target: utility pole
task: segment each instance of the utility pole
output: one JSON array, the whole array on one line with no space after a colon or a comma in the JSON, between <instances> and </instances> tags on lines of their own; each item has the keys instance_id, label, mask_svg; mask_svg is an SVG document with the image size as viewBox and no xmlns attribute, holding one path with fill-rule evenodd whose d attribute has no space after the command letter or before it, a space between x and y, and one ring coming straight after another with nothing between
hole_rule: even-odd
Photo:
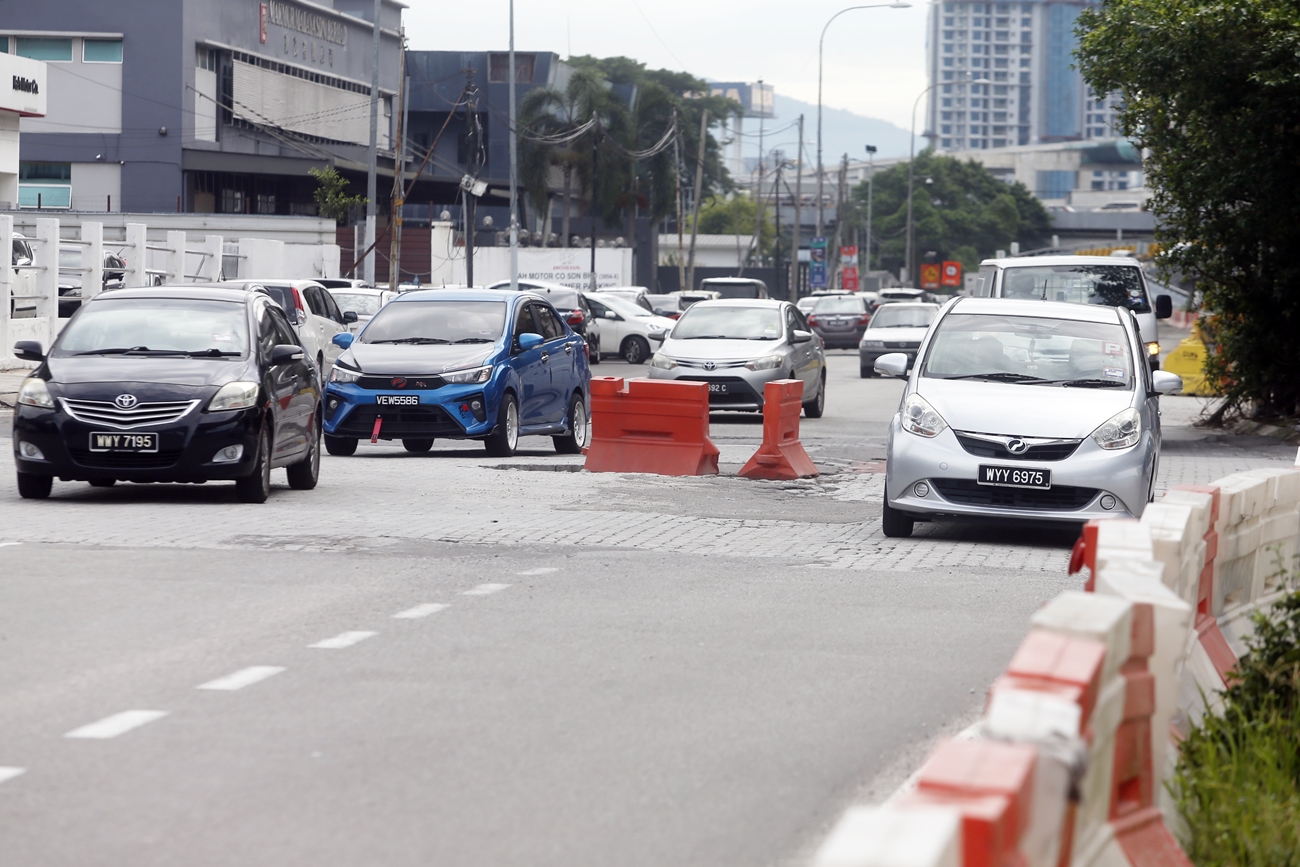
<instances>
[{"instance_id":1,"label":"utility pole","mask_svg":"<svg viewBox=\"0 0 1300 867\"><path fill-rule=\"evenodd\" d=\"M801 222L802 198L802 179L804 164L804 114L799 116L799 140L796 152L796 186L794 198L794 218L792 252L792 277L790 284L794 291L795 298L790 300L797 300L799 287L799 252L801 248L802 227Z\"/></svg>"},{"instance_id":2,"label":"utility pole","mask_svg":"<svg viewBox=\"0 0 1300 867\"><path fill-rule=\"evenodd\" d=\"M365 237L366 248L372 250L367 255L364 267L364 280L373 285L375 281L375 255L372 249L376 242L376 216L378 137L378 118L380 75L381 20L382 0L374 0L373 15L372 64L369 141Z\"/></svg>"},{"instance_id":3,"label":"utility pole","mask_svg":"<svg viewBox=\"0 0 1300 867\"><path fill-rule=\"evenodd\" d=\"M694 199L692 205L692 228L687 271L687 281L689 285L683 290L694 291L696 242L698 233L698 224L703 188L703 180L708 122L708 110L704 109L702 113L700 137L698 143L697 165L694 183Z\"/></svg>"},{"instance_id":4,"label":"utility pole","mask_svg":"<svg viewBox=\"0 0 1300 867\"><path fill-rule=\"evenodd\" d=\"M848 157L847 153L843 155L837 181L837 202L834 253L830 275L830 286L834 287L841 268L841 248L843 235L844 213L846 202L846 193Z\"/></svg>"},{"instance_id":5,"label":"utility pole","mask_svg":"<svg viewBox=\"0 0 1300 867\"><path fill-rule=\"evenodd\" d=\"M677 259L679 274L679 291L683 291L687 288L685 282L686 278L683 234L684 230L684 215L682 181L682 167L680 148L681 134L680 129L677 125L677 114L674 108L674 153L676 184L676 217L678 240L678 252Z\"/></svg>"},{"instance_id":6,"label":"utility pole","mask_svg":"<svg viewBox=\"0 0 1300 867\"><path fill-rule=\"evenodd\" d=\"M591 216L590 253L591 272L590 290L594 292L598 287L596 264L596 231L599 205L598 201L599 159L599 146L602 132L598 121L597 123L592 144L592 168L590 212Z\"/></svg>"},{"instance_id":7,"label":"utility pole","mask_svg":"<svg viewBox=\"0 0 1300 867\"><path fill-rule=\"evenodd\" d=\"M518 159L516 66L515 49L514 0L510 0L509 7L509 152L510 187L510 211L509 234L510 256L510 282L512 291L518 291L518 241L519 237L518 214Z\"/></svg>"},{"instance_id":8,"label":"utility pole","mask_svg":"<svg viewBox=\"0 0 1300 867\"><path fill-rule=\"evenodd\" d=\"M403 30L399 46L399 74L396 145L394 149L394 174L390 210L389 284L391 291L397 291L400 284L401 234L404 184L403 173L405 158L405 118L406 96L405 53L405 39Z\"/></svg>"},{"instance_id":9,"label":"utility pole","mask_svg":"<svg viewBox=\"0 0 1300 867\"><path fill-rule=\"evenodd\" d=\"M765 118L760 114L758 178L755 200L755 236L754 243L758 258L758 266L762 268L762 256L761 237L764 220L765 201L763 192L764 174L764 126ZM760 78L758 85L760 103L763 103L763 82ZM741 262L741 275L743 276L744 263Z\"/></svg>"},{"instance_id":10,"label":"utility pole","mask_svg":"<svg viewBox=\"0 0 1300 867\"><path fill-rule=\"evenodd\" d=\"M782 170L784 166L783 158L777 160L774 182L774 221L775 225L774 240L774 272L777 283L777 294L788 299L788 291L782 284L783 278L781 269L782 265L781 253L782 241L782 231L780 215L780 188L782 181ZM779 151L775 152L780 155Z\"/></svg>"},{"instance_id":11,"label":"utility pole","mask_svg":"<svg viewBox=\"0 0 1300 867\"><path fill-rule=\"evenodd\" d=\"M864 273L870 272L871 265L872 226L873 204L874 155L877 151L877 147L873 145L865 145L870 165L868 169L868 197L866 223L865 266Z\"/></svg>"},{"instance_id":12,"label":"utility pole","mask_svg":"<svg viewBox=\"0 0 1300 867\"><path fill-rule=\"evenodd\" d=\"M470 179L476 176L478 147L477 100L477 93L473 83L474 72L472 68L467 71L467 93L468 97L466 109L467 147L467 175ZM472 194L472 184L462 184L464 206L462 212L465 228L466 266L466 282L469 287L474 287L474 248L476 225L476 211L477 197Z\"/></svg>"}]
</instances>

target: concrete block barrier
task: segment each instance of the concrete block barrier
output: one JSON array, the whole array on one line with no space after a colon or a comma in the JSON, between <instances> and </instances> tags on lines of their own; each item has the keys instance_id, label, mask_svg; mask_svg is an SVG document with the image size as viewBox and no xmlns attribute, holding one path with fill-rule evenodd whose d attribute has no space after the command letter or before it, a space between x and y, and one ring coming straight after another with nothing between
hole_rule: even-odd
<instances>
[{"instance_id":1,"label":"concrete block barrier","mask_svg":"<svg viewBox=\"0 0 1300 867\"><path fill-rule=\"evenodd\" d=\"M740 471L739 476L752 479L785 480L817 477L819 472L802 445L799 436L800 420L802 405L803 384L801 380L779 380L764 384L764 419L762 444Z\"/></svg>"},{"instance_id":2,"label":"concrete block barrier","mask_svg":"<svg viewBox=\"0 0 1300 867\"><path fill-rule=\"evenodd\" d=\"M591 382L591 442L586 455L585 468L592 472L625 472L680 476L717 474L719 451L709 437L708 387L706 383L636 379L626 382L620 377L592 377Z\"/></svg>"}]
</instances>

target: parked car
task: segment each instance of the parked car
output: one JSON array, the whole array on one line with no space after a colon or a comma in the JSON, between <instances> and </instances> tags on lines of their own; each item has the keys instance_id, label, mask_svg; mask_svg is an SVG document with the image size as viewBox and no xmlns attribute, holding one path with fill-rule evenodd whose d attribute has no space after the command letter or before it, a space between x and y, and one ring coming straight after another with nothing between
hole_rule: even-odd
<instances>
[{"instance_id":1,"label":"parked car","mask_svg":"<svg viewBox=\"0 0 1300 867\"><path fill-rule=\"evenodd\" d=\"M699 289L718 292L721 299L766 299L770 297L765 282L759 279L739 277L728 277L724 278L709 278L702 280Z\"/></svg>"},{"instance_id":2,"label":"parked car","mask_svg":"<svg viewBox=\"0 0 1300 867\"><path fill-rule=\"evenodd\" d=\"M321 278L316 281L329 290L368 289L372 289L377 288L370 283L362 279L350 278Z\"/></svg>"},{"instance_id":3,"label":"parked car","mask_svg":"<svg viewBox=\"0 0 1300 867\"><path fill-rule=\"evenodd\" d=\"M1095 518L1140 517L1154 495L1161 445L1159 397L1182 389L1180 377L1147 368L1135 314L1116 307L1050 302L961 298L947 304L925 340L910 374L905 354L886 354L875 361L879 373L908 379L900 407L891 424L882 523L886 536L909 536L917 520L1026 519L1077 523Z\"/></svg>"},{"instance_id":4,"label":"parked car","mask_svg":"<svg viewBox=\"0 0 1300 867\"><path fill-rule=\"evenodd\" d=\"M939 305L927 303L900 303L884 304L873 314L858 344L860 359L860 377L867 378L874 376L875 361L882 355L901 352L907 356L910 362L914 360L925 335L939 310Z\"/></svg>"},{"instance_id":5,"label":"parked car","mask_svg":"<svg viewBox=\"0 0 1300 867\"><path fill-rule=\"evenodd\" d=\"M588 345L588 351L594 363L599 363L600 329L592 327L593 313L583 293L578 290L561 284L530 280L519 280L518 285L521 291L527 291L546 297L557 310L572 330L584 338ZM510 288L510 281L499 281L489 285L488 289L501 290Z\"/></svg>"},{"instance_id":6,"label":"parked car","mask_svg":"<svg viewBox=\"0 0 1300 867\"><path fill-rule=\"evenodd\" d=\"M224 282L220 285L264 288L282 307L307 351L309 359L314 361L320 369L323 379L342 351L331 339L337 334L349 333L351 324L360 318L356 314L348 316L340 309L330 293L316 280L242 279Z\"/></svg>"},{"instance_id":7,"label":"parked car","mask_svg":"<svg viewBox=\"0 0 1300 867\"><path fill-rule=\"evenodd\" d=\"M871 318L866 298L856 294L820 298L812 313L807 314L807 321L813 330L822 340L825 348L856 349Z\"/></svg>"},{"instance_id":8,"label":"parked car","mask_svg":"<svg viewBox=\"0 0 1300 867\"><path fill-rule=\"evenodd\" d=\"M10 314L11 318L35 318L37 311L36 284L36 272L30 268L35 265L35 256L30 246L23 236L15 232L12 238L11 266L16 269L11 287Z\"/></svg>"},{"instance_id":9,"label":"parked car","mask_svg":"<svg viewBox=\"0 0 1300 867\"><path fill-rule=\"evenodd\" d=\"M650 378L708 382L710 409L756 411L763 409L765 383L782 378L803 380L803 413L811 419L823 415L826 392L826 366L824 350L797 307L787 302L764 299L730 299L701 302L686 310L651 361Z\"/></svg>"},{"instance_id":10,"label":"parked car","mask_svg":"<svg viewBox=\"0 0 1300 867\"><path fill-rule=\"evenodd\" d=\"M878 297L879 304L903 302L930 302L934 300L930 293L919 289L898 287L880 290Z\"/></svg>"},{"instance_id":11,"label":"parked car","mask_svg":"<svg viewBox=\"0 0 1300 867\"><path fill-rule=\"evenodd\" d=\"M578 454L587 443L590 371L583 338L567 326L550 302L532 293L504 293L497 290L427 290L403 294L380 310L360 335L340 334L333 339L344 351L330 374L325 403L325 446L331 455L353 455L362 439L400 440L409 453L429 452L436 439L475 439L483 441L488 455L507 458L515 452L521 435L551 435L557 453Z\"/></svg>"},{"instance_id":12,"label":"parked car","mask_svg":"<svg viewBox=\"0 0 1300 867\"><path fill-rule=\"evenodd\" d=\"M648 290L643 287L607 287L596 290L597 297L617 297L641 307L648 312L655 313L654 306L650 303Z\"/></svg>"},{"instance_id":13,"label":"parked car","mask_svg":"<svg viewBox=\"0 0 1300 867\"><path fill-rule=\"evenodd\" d=\"M83 257L78 250L65 249L60 251L60 257L58 314L60 318L68 318L81 306L85 272L81 270ZM103 254L101 292L123 288L124 284L126 263L119 255L106 250Z\"/></svg>"},{"instance_id":14,"label":"parked car","mask_svg":"<svg viewBox=\"0 0 1300 867\"><path fill-rule=\"evenodd\" d=\"M677 292L662 294L653 294L645 296L652 312L657 315L676 320L684 308L682 306L682 294Z\"/></svg>"},{"instance_id":15,"label":"parked car","mask_svg":"<svg viewBox=\"0 0 1300 867\"><path fill-rule=\"evenodd\" d=\"M390 290L361 287L331 288L327 286L327 290L343 314L346 321L348 312L355 313L356 321L348 323L351 333L358 333L380 308L398 295Z\"/></svg>"},{"instance_id":16,"label":"parked car","mask_svg":"<svg viewBox=\"0 0 1300 867\"><path fill-rule=\"evenodd\" d=\"M678 293L679 299L679 309L682 313L696 303L707 300L717 300L722 297L719 292L706 290L697 290L693 291L683 291Z\"/></svg>"},{"instance_id":17,"label":"parked car","mask_svg":"<svg viewBox=\"0 0 1300 867\"><path fill-rule=\"evenodd\" d=\"M639 305L617 295L600 292L585 295L600 329L600 354L607 356L617 355L631 364L637 365L645 363L652 354L652 343L657 345L673 327L674 320L659 316Z\"/></svg>"},{"instance_id":18,"label":"parked car","mask_svg":"<svg viewBox=\"0 0 1300 867\"><path fill-rule=\"evenodd\" d=\"M54 477L108 488L117 482L199 482L234 479L240 501L262 503L269 495L271 470L286 467L291 488L304 490L316 487L320 467L321 381L281 308L264 292L226 286L191 285L119 290L90 299L66 325L47 353L35 341L19 341L15 355L41 364L21 385L14 416L12 438L20 496L34 500L49 497Z\"/></svg>"}]
</instances>

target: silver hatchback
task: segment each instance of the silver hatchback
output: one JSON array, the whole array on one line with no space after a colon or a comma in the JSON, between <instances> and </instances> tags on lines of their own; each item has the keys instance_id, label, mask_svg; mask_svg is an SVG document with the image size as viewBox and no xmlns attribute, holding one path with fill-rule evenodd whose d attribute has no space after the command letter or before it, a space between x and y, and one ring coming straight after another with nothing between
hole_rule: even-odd
<instances>
[{"instance_id":1,"label":"silver hatchback","mask_svg":"<svg viewBox=\"0 0 1300 867\"><path fill-rule=\"evenodd\" d=\"M804 384L804 414L810 418L821 417L825 404L826 378L825 354L820 339L814 335L802 313L789 302L764 299L737 299L698 302L685 311L653 357L649 373L651 379L708 382L711 410L761 411L765 384L778 379L801 379Z\"/></svg>"}]
</instances>

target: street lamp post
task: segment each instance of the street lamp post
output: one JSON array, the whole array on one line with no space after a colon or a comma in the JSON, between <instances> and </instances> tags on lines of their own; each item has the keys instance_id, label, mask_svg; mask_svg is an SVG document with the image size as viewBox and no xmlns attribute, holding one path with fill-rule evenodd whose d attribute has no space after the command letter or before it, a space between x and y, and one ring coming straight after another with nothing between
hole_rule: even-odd
<instances>
[{"instance_id":1,"label":"street lamp post","mask_svg":"<svg viewBox=\"0 0 1300 867\"><path fill-rule=\"evenodd\" d=\"M873 145L866 145L865 149L870 163L868 177L867 216L866 214L865 272L870 272L871 266L872 225L873 207L874 157L877 151L877 147Z\"/></svg>"},{"instance_id":2,"label":"street lamp post","mask_svg":"<svg viewBox=\"0 0 1300 867\"><path fill-rule=\"evenodd\" d=\"M823 177L824 173L822 158L823 145L822 132L823 73L824 39L830 24L841 15L850 11L875 8L909 8L912 4L898 0L898 2L858 5L845 8L831 16L824 26L819 39L818 66L817 136L817 213L816 234L819 238L824 235Z\"/></svg>"}]
</instances>

